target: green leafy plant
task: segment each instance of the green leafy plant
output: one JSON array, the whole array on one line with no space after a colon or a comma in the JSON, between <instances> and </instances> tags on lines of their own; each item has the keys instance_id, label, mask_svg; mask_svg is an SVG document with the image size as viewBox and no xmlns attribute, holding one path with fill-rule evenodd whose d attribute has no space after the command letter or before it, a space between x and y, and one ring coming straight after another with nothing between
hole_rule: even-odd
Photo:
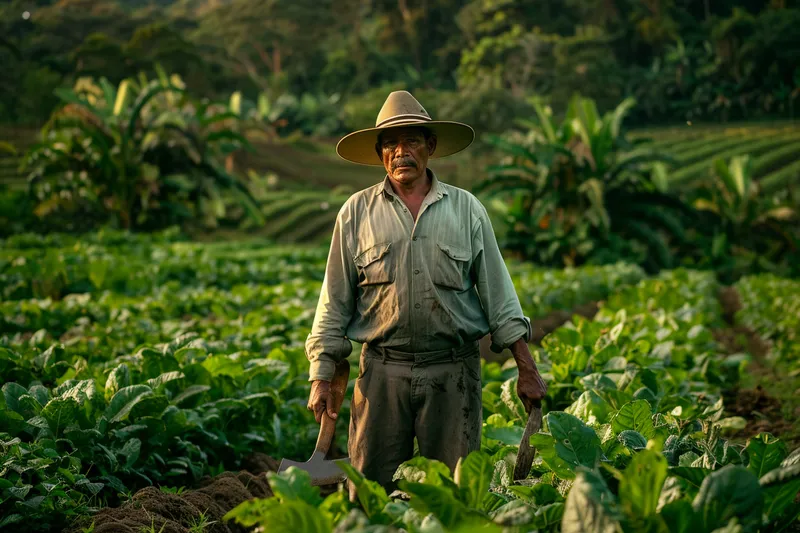
<instances>
[{"instance_id":1,"label":"green leafy plant","mask_svg":"<svg viewBox=\"0 0 800 533\"><path fill-rule=\"evenodd\" d=\"M759 185L753 178L751 158L747 155L734 157L728 162L718 158L713 163L714 184L702 192L694 202L694 208L712 213L716 222L710 258L718 265L729 280L742 272L756 272L763 269L775 270L776 266L795 245L792 236L791 223L797 216L796 211L789 205L761 193Z\"/></svg>"},{"instance_id":2,"label":"green leafy plant","mask_svg":"<svg viewBox=\"0 0 800 533\"><path fill-rule=\"evenodd\" d=\"M101 221L104 214L111 214L122 228L157 228L198 217L210 225L224 215L223 190L234 194L256 219L260 216L244 183L224 169L221 161L227 153L250 145L236 129L236 115L219 106L190 99L179 76L168 77L161 70L159 79L126 79L116 87L103 78L96 84L90 80L80 80L73 89L61 89L56 92L65 105L56 111L42 131L42 141L31 148L25 162L33 194L38 200L37 215L44 217L56 212L80 213Z\"/></svg>"},{"instance_id":3,"label":"green leafy plant","mask_svg":"<svg viewBox=\"0 0 800 533\"><path fill-rule=\"evenodd\" d=\"M600 117L593 101L575 95L561 124L554 122L550 108L534 101L538 122L518 121L529 130L524 138L487 137L490 142L508 155L503 165L488 167L490 177L476 186L474 191L513 196L503 214L510 227L506 242L510 248L539 263L552 266L575 265L588 261L613 262L622 258L641 264L649 270L668 267L673 263L668 240L683 238L683 225L679 215L686 211L681 202L664 192L653 176L652 165L669 159L653 151L635 150L622 133L622 120L635 101L626 99L613 111Z\"/></svg>"}]
</instances>

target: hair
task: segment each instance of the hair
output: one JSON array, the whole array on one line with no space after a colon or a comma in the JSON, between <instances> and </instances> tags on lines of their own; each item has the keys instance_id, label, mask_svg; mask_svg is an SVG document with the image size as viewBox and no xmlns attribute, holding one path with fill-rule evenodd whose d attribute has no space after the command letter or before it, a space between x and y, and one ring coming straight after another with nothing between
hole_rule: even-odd
<instances>
[{"instance_id":1,"label":"hair","mask_svg":"<svg viewBox=\"0 0 800 533\"><path fill-rule=\"evenodd\" d=\"M432 137L436 137L435 133L434 133L428 128L424 126L420 125L409 125L405 127L415 128L422 131L424 138L426 142ZM375 146L376 153L382 160L382 150L381 148L383 131L378 134Z\"/></svg>"}]
</instances>

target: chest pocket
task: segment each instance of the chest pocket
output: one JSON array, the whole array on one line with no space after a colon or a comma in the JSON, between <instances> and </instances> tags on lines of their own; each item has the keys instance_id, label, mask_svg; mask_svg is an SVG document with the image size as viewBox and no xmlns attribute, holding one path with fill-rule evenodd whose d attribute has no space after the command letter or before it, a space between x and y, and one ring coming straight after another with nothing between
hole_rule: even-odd
<instances>
[{"instance_id":1,"label":"chest pocket","mask_svg":"<svg viewBox=\"0 0 800 533\"><path fill-rule=\"evenodd\" d=\"M469 270L471 257L471 253L469 250L448 244L442 243L437 243L437 248L435 251L436 260L433 272L433 282L438 285L455 290L464 290L470 287L470 281Z\"/></svg>"},{"instance_id":2,"label":"chest pocket","mask_svg":"<svg viewBox=\"0 0 800 533\"><path fill-rule=\"evenodd\" d=\"M391 247L391 242L375 244L355 257L354 261L358 271L358 287L389 283L393 282L395 278L395 265L390 251Z\"/></svg>"}]
</instances>

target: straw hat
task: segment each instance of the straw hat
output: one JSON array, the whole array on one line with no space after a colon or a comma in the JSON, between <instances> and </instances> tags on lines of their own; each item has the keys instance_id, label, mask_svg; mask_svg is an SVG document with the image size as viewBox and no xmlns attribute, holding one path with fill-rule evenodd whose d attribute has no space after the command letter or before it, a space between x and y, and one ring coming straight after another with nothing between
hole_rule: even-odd
<instances>
[{"instance_id":1,"label":"straw hat","mask_svg":"<svg viewBox=\"0 0 800 533\"><path fill-rule=\"evenodd\" d=\"M382 161L374 149L379 135L382 131L392 128L414 126L423 126L437 135L437 147L431 158L440 158L454 154L468 147L474 139L474 131L469 125L451 121L434 121L420 103L408 91L393 91L387 98L378 115L375 127L361 130L348 134L339 141L336 148L337 154L346 160L365 165L382 165Z\"/></svg>"}]
</instances>

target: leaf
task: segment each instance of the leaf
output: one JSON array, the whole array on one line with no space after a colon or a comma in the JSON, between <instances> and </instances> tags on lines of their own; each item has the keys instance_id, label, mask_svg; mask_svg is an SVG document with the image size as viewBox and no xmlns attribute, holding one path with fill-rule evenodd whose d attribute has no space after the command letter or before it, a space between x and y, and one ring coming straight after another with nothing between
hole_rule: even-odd
<instances>
[{"instance_id":1,"label":"leaf","mask_svg":"<svg viewBox=\"0 0 800 533\"><path fill-rule=\"evenodd\" d=\"M154 391L148 386L143 384L139 384L122 388L113 396L103 416L111 423L118 422L126 418L136 404L148 396L152 395Z\"/></svg>"},{"instance_id":2,"label":"leaf","mask_svg":"<svg viewBox=\"0 0 800 533\"><path fill-rule=\"evenodd\" d=\"M300 533L331 533L332 525L327 517L321 512L319 508L301 500L291 500L287 502L282 502L275 498L265 498L245 501L224 515L223 520L229 520L233 519L240 524L249 528L257 525L265 531L282 531Z\"/></svg>"},{"instance_id":3,"label":"leaf","mask_svg":"<svg viewBox=\"0 0 800 533\"><path fill-rule=\"evenodd\" d=\"M440 461L421 456L417 456L399 465L393 476L393 481L404 479L414 482L433 484L441 484L441 477L449 478L451 474L448 466Z\"/></svg>"},{"instance_id":4,"label":"leaf","mask_svg":"<svg viewBox=\"0 0 800 533\"><path fill-rule=\"evenodd\" d=\"M32 485L27 485L27 484L20 487L12 487L8 489L9 493L16 498L20 499L24 499L33 487Z\"/></svg>"},{"instance_id":5,"label":"leaf","mask_svg":"<svg viewBox=\"0 0 800 533\"><path fill-rule=\"evenodd\" d=\"M104 394L107 401L109 400L121 389L129 386L131 381L130 375L130 371L126 363L122 363L113 370L109 375L106 381Z\"/></svg>"},{"instance_id":6,"label":"leaf","mask_svg":"<svg viewBox=\"0 0 800 533\"><path fill-rule=\"evenodd\" d=\"M623 507L630 516L638 518L646 518L655 514L662 488L667 475L667 462L663 455L652 450L645 449L633 455L631 462L626 468L619 484L619 497Z\"/></svg>"},{"instance_id":7,"label":"leaf","mask_svg":"<svg viewBox=\"0 0 800 533\"><path fill-rule=\"evenodd\" d=\"M567 497L561 527L561 533L622 533L621 516L615 504L615 498L598 472L582 469L578 473Z\"/></svg>"},{"instance_id":8,"label":"leaf","mask_svg":"<svg viewBox=\"0 0 800 533\"><path fill-rule=\"evenodd\" d=\"M780 517L790 504L792 505L800 489L800 464L792 464L794 465L781 466L769 472L760 479L759 483L764 492L765 507L765 512L770 521L774 520ZM795 506L795 517L800 511L800 506Z\"/></svg>"},{"instance_id":9,"label":"leaf","mask_svg":"<svg viewBox=\"0 0 800 533\"><path fill-rule=\"evenodd\" d=\"M201 394L211 389L211 387L207 385L191 385L179 394L173 398L171 403L174 405L178 405L190 398L197 395Z\"/></svg>"},{"instance_id":10,"label":"leaf","mask_svg":"<svg viewBox=\"0 0 800 533\"><path fill-rule=\"evenodd\" d=\"M648 439L655 437L655 431L652 420L652 416L650 404L645 400L635 400L622 406L618 413L613 417L611 422L613 431L619 433L625 430L632 430L636 431Z\"/></svg>"},{"instance_id":11,"label":"leaf","mask_svg":"<svg viewBox=\"0 0 800 533\"><path fill-rule=\"evenodd\" d=\"M399 484L400 489L411 495L410 506L422 515L432 513L438 519L445 528L449 529L454 527L468 515L468 509L449 488L444 487L411 482L403 480Z\"/></svg>"},{"instance_id":12,"label":"leaf","mask_svg":"<svg viewBox=\"0 0 800 533\"><path fill-rule=\"evenodd\" d=\"M56 398L47 403L41 412L41 416L46 419L51 430L55 436L59 436L60 432L68 425L74 421L78 412L79 406L76 400L72 398Z\"/></svg>"},{"instance_id":13,"label":"leaf","mask_svg":"<svg viewBox=\"0 0 800 533\"><path fill-rule=\"evenodd\" d=\"M760 524L763 505L763 494L758 480L752 472L739 465L728 465L708 475L701 485L700 490L692 504L694 511L701 515L704 531L711 531L725 526L734 517L738 518L741 525L746 528L755 528Z\"/></svg>"},{"instance_id":14,"label":"leaf","mask_svg":"<svg viewBox=\"0 0 800 533\"><path fill-rule=\"evenodd\" d=\"M490 456L484 452L479 450L471 452L466 458L460 458L456 466L454 478L457 485L462 489L462 493L465 497L465 502L467 506L475 509L481 508L481 504L488 491L494 467Z\"/></svg>"},{"instance_id":15,"label":"leaf","mask_svg":"<svg viewBox=\"0 0 800 533\"><path fill-rule=\"evenodd\" d=\"M617 440L629 449L637 451L647 447L647 439L642 435L636 431L630 430L624 430L617 435Z\"/></svg>"},{"instance_id":16,"label":"leaf","mask_svg":"<svg viewBox=\"0 0 800 533\"><path fill-rule=\"evenodd\" d=\"M785 444L780 440L768 433L761 433L747 440L746 451L749 457L748 470L754 473L756 477L760 478L769 471L779 467L781 463L787 455Z\"/></svg>"},{"instance_id":17,"label":"leaf","mask_svg":"<svg viewBox=\"0 0 800 533\"><path fill-rule=\"evenodd\" d=\"M141 441L137 438L130 438L119 452L125 459L125 468L130 468L134 465L140 454L141 448Z\"/></svg>"},{"instance_id":18,"label":"leaf","mask_svg":"<svg viewBox=\"0 0 800 533\"><path fill-rule=\"evenodd\" d=\"M669 468L669 474L674 475L686 480L693 485L699 488L707 477L712 471L711 469L698 467L692 467L680 466L678 467L673 467Z\"/></svg>"},{"instance_id":19,"label":"leaf","mask_svg":"<svg viewBox=\"0 0 800 533\"><path fill-rule=\"evenodd\" d=\"M8 408L21 414L24 415L26 414L20 410L22 409L19 402L19 398L28 393L27 389L16 383L12 382L8 382L3 385L2 389L5 402Z\"/></svg>"},{"instance_id":20,"label":"leaf","mask_svg":"<svg viewBox=\"0 0 800 533\"><path fill-rule=\"evenodd\" d=\"M320 494L320 488L311 485L311 475L306 471L297 467L292 466L280 473L268 472L267 477L270 487L277 498L282 502L286 502L296 500L304 501L312 505L317 506L321 504L323 500Z\"/></svg>"},{"instance_id":21,"label":"leaf","mask_svg":"<svg viewBox=\"0 0 800 533\"><path fill-rule=\"evenodd\" d=\"M367 516L371 519L381 516L386 505L390 501L383 487L376 482L367 479L357 470L348 463L344 461L336 461L336 464L344 471L348 478L355 486L358 499Z\"/></svg>"},{"instance_id":22,"label":"leaf","mask_svg":"<svg viewBox=\"0 0 800 533\"><path fill-rule=\"evenodd\" d=\"M599 439L595 431L587 426L575 416L561 412L550 412L546 416L547 425L555 441L555 453L569 465L573 471L579 466L593 468L600 459L602 452Z\"/></svg>"},{"instance_id":23,"label":"leaf","mask_svg":"<svg viewBox=\"0 0 800 533\"><path fill-rule=\"evenodd\" d=\"M613 409L602 397L592 390L588 390L583 392L576 401L565 410L565 412L574 415L583 421L589 424L603 424L608 422Z\"/></svg>"}]
</instances>

